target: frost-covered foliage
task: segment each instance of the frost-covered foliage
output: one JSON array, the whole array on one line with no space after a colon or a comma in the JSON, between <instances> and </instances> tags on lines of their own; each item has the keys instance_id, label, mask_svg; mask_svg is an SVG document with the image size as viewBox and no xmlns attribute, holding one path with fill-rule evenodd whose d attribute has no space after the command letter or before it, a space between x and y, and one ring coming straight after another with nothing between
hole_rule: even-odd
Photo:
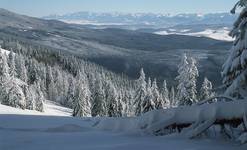
<instances>
[{"instance_id":1,"label":"frost-covered foliage","mask_svg":"<svg viewBox=\"0 0 247 150\"><path fill-rule=\"evenodd\" d=\"M154 94L155 91L154 90L151 82L152 82L150 78L149 77L148 82L146 89L146 94L144 100L142 102L142 112L140 113L145 113L150 111L156 109L156 106Z\"/></svg>"},{"instance_id":2,"label":"frost-covered foliage","mask_svg":"<svg viewBox=\"0 0 247 150\"><path fill-rule=\"evenodd\" d=\"M163 82L162 90L161 88L162 102L162 108L169 108L171 106L172 102L170 99L169 95L170 95L167 85L167 83L165 79Z\"/></svg>"},{"instance_id":3,"label":"frost-covered foliage","mask_svg":"<svg viewBox=\"0 0 247 150\"><path fill-rule=\"evenodd\" d=\"M108 104L108 116L111 117L117 117L118 115L118 94L116 90L116 89L111 82L108 82L107 96Z\"/></svg>"},{"instance_id":4,"label":"frost-covered foliage","mask_svg":"<svg viewBox=\"0 0 247 150\"><path fill-rule=\"evenodd\" d=\"M241 0L237 2L237 3L234 7L231 12L234 13L239 6L241 8L241 12L238 18L234 24L234 26L230 34L235 40L232 47L230 51L230 54L223 66L222 77L223 75L223 82L226 86L227 88L225 94L228 95L240 98L243 98L247 96L247 65L247 33L246 31L247 27L246 22L247 24L247 1L245 0Z\"/></svg>"},{"instance_id":5,"label":"frost-covered foliage","mask_svg":"<svg viewBox=\"0 0 247 150\"><path fill-rule=\"evenodd\" d=\"M92 110L92 116L106 116L107 112L106 111L106 107L105 94L102 83L100 79L96 79L95 84L94 90L95 90L93 99Z\"/></svg>"},{"instance_id":6,"label":"frost-covered foliage","mask_svg":"<svg viewBox=\"0 0 247 150\"><path fill-rule=\"evenodd\" d=\"M176 78L176 79L178 82L177 91L178 105L191 105L196 102L197 102L197 95L196 84L197 78L199 75L198 70L196 64L196 60L193 58L192 57L188 59L186 54L184 54L179 65L178 74L179 74Z\"/></svg>"},{"instance_id":7,"label":"frost-covered foliage","mask_svg":"<svg viewBox=\"0 0 247 150\"><path fill-rule=\"evenodd\" d=\"M158 88L156 79L153 80L155 81L153 81L151 89L152 91L153 102L155 103L155 108L157 109L161 109L165 108L165 103L162 98L159 92L159 88Z\"/></svg>"},{"instance_id":8,"label":"frost-covered foliage","mask_svg":"<svg viewBox=\"0 0 247 150\"><path fill-rule=\"evenodd\" d=\"M4 43L4 47L14 51L1 55L1 59L0 67L2 68L1 73L1 103L9 104L7 87L8 84L4 78L15 78L22 82L26 86L11 84L17 86L13 89L19 89L23 92L19 95L24 95L25 102L19 104L22 106L12 106L15 107L20 107L24 109L29 109L41 111L45 111L43 106L42 106L46 99L57 102L64 106L74 109L74 116L78 116L82 117L87 116L108 116L112 117L133 116L138 115L156 109L165 109L177 106L181 101L175 97L175 90L169 91L168 86L165 81L163 86L154 79L152 83L150 77L147 82L143 69L141 69L139 80L132 80L125 76L112 73L104 68L84 60L81 58L52 50L46 47L36 47L23 42L7 40ZM186 81L194 81L196 69L194 61L188 60L186 74ZM181 83L181 85L186 85L184 88L187 93L186 96L190 98L189 100L194 102L195 92L195 82ZM1 60L6 59L6 61Z\"/></svg>"},{"instance_id":9,"label":"frost-covered foliage","mask_svg":"<svg viewBox=\"0 0 247 150\"><path fill-rule=\"evenodd\" d=\"M170 103L170 107L174 107L177 106L177 101L175 97L176 93L175 95L175 91L174 87L171 87L171 88L169 96Z\"/></svg>"},{"instance_id":10,"label":"frost-covered foliage","mask_svg":"<svg viewBox=\"0 0 247 150\"><path fill-rule=\"evenodd\" d=\"M147 94L146 88L146 84L147 84L145 80L146 79L145 74L143 68L142 68L140 72L140 76L138 80L137 81L138 86L135 96L134 100L135 110L135 115L137 115L137 116L141 114L143 111L143 106L145 105L142 105L145 100L145 98Z\"/></svg>"},{"instance_id":11,"label":"frost-covered foliage","mask_svg":"<svg viewBox=\"0 0 247 150\"><path fill-rule=\"evenodd\" d=\"M211 82L205 77L200 91L200 98L201 100L205 100L210 98L216 95L215 94L213 91L213 87Z\"/></svg>"},{"instance_id":12,"label":"frost-covered foliage","mask_svg":"<svg viewBox=\"0 0 247 150\"><path fill-rule=\"evenodd\" d=\"M77 95L75 95L76 98L74 106L73 116L82 117L90 117L91 115L91 91L90 93L88 82L84 75L80 72L78 74L78 82L79 80L77 87Z\"/></svg>"}]
</instances>

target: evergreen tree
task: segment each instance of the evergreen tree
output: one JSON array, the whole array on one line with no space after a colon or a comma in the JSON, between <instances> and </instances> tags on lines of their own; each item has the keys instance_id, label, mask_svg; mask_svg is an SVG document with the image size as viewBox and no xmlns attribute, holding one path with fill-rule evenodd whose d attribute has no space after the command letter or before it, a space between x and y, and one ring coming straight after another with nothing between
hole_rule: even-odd
<instances>
[{"instance_id":1,"label":"evergreen tree","mask_svg":"<svg viewBox=\"0 0 247 150\"><path fill-rule=\"evenodd\" d=\"M135 115L137 115L137 116L141 114L143 111L143 105L142 105L145 99L146 95L146 87L145 74L143 70L143 67L140 72L140 76L138 80L137 81L138 86L135 96L134 100L135 110Z\"/></svg>"},{"instance_id":2,"label":"evergreen tree","mask_svg":"<svg viewBox=\"0 0 247 150\"><path fill-rule=\"evenodd\" d=\"M23 82L27 83L28 79L26 65L25 67L25 62L24 57L20 56L17 57L18 61L18 66L17 70L19 71L17 71L19 75L18 74L19 80L20 78Z\"/></svg>"},{"instance_id":3,"label":"evergreen tree","mask_svg":"<svg viewBox=\"0 0 247 150\"><path fill-rule=\"evenodd\" d=\"M75 103L73 114L73 116L82 117L91 117L91 92L89 90L88 82L86 80L85 75L84 77L80 71L77 78L78 84L77 88L78 90L76 98Z\"/></svg>"},{"instance_id":4,"label":"evergreen tree","mask_svg":"<svg viewBox=\"0 0 247 150\"><path fill-rule=\"evenodd\" d=\"M170 91L169 99L170 101L170 107L174 107L177 106L177 102L175 97L176 93L175 95L175 90L173 86Z\"/></svg>"},{"instance_id":5,"label":"evergreen tree","mask_svg":"<svg viewBox=\"0 0 247 150\"><path fill-rule=\"evenodd\" d=\"M212 93L212 84L205 76L200 92L200 98L201 100L205 100L210 98L214 96L215 95L213 91Z\"/></svg>"},{"instance_id":6,"label":"evergreen tree","mask_svg":"<svg viewBox=\"0 0 247 150\"><path fill-rule=\"evenodd\" d=\"M57 96L57 90L55 85L55 81L53 76L52 69L49 65L47 69L46 81L48 93L48 99L54 101L56 100Z\"/></svg>"},{"instance_id":7,"label":"evergreen tree","mask_svg":"<svg viewBox=\"0 0 247 150\"><path fill-rule=\"evenodd\" d=\"M108 81L109 83L109 89L107 89L108 97L108 109L107 107L108 112L108 116L111 117L117 117L118 115L118 94L115 87L114 87L112 83Z\"/></svg>"},{"instance_id":8,"label":"evergreen tree","mask_svg":"<svg viewBox=\"0 0 247 150\"><path fill-rule=\"evenodd\" d=\"M9 67L7 62L7 58L6 54L5 54L0 51L0 102L3 104L8 104L8 90L7 92L8 81L10 80L9 71Z\"/></svg>"},{"instance_id":9,"label":"evergreen tree","mask_svg":"<svg viewBox=\"0 0 247 150\"><path fill-rule=\"evenodd\" d=\"M75 82L71 76L69 79L69 84L67 96L66 104L65 105L71 108L74 108L75 100Z\"/></svg>"},{"instance_id":10,"label":"evergreen tree","mask_svg":"<svg viewBox=\"0 0 247 150\"><path fill-rule=\"evenodd\" d=\"M36 81L35 85L36 93L36 97L35 95L36 99L35 106L35 110L42 112L44 111L44 103L45 99L40 87L40 84L41 80L37 80L39 81Z\"/></svg>"},{"instance_id":11,"label":"evergreen tree","mask_svg":"<svg viewBox=\"0 0 247 150\"><path fill-rule=\"evenodd\" d=\"M156 107L154 101L154 97L152 91L152 89L147 89L145 97L143 101L142 102L142 113L145 113L150 111L156 109Z\"/></svg>"},{"instance_id":12,"label":"evergreen tree","mask_svg":"<svg viewBox=\"0 0 247 150\"><path fill-rule=\"evenodd\" d=\"M24 83L20 80L15 78L11 78L11 79L7 81L7 95L8 93L7 98L5 103L3 103L3 104L14 107L24 109L26 108L26 103L25 96L21 87L21 86L27 84L25 83Z\"/></svg>"},{"instance_id":13,"label":"evergreen tree","mask_svg":"<svg viewBox=\"0 0 247 150\"><path fill-rule=\"evenodd\" d=\"M158 109L163 109L165 107L165 103L160 95L156 80L155 78L152 84L152 89L151 87L152 93L153 101L155 105L155 108Z\"/></svg>"},{"instance_id":14,"label":"evergreen tree","mask_svg":"<svg viewBox=\"0 0 247 150\"><path fill-rule=\"evenodd\" d=\"M246 22L247 24L247 17L246 13L247 5L247 1L245 0L239 0L231 12L232 12L234 15L236 10L239 6L241 8L241 12L238 18L234 24L234 26L230 34L235 40L232 47L230 51L230 54L223 66L222 77L223 75L223 82L227 88L226 89L225 94L231 96L233 96L239 98L243 98L247 97L247 66L247 49L246 44L247 36L246 31L247 27Z\"/></svg>"},{"instance_id":15,"label":"evergreen tree","mask_svg":"<svg viewBox=\"0 0 247 150\"><path fill-rule=\"evenodd\" d=\"M95 92L93 98L92 112L92 116L106 116L106 107L105 98L105 94L102 84L101 78L99 76L96 80L95 85Z\"/></svg>"},{"instance_id":16,"label":"evergreen tree","mask_svg":"<svg viewBox=\"0 0 247 150\"><path fill-rule=\"evenodd\" d=\"M187 86L186 87L188 91L188 95L191 102L194 103L198 102L197 97L197 87L196 82L197 84L197 79L199 76L199 74L196 64L197 63L195 59L191 57L190 56L189 63L188 78Z\"/></svg>"},{"instance_id":17,"label":"evergreen tree","mask_svg":"<svg viewBox=\"0 0 247 150\"><path fill-rule=\"evenodd\" d=\"M26 92L24 92L26 96L26 109L33 110L37 109L36 108L36 93L35 89L36 89L35 85L28 85L30 86L25 86L27 87L23 90Z\"/></svg>"},{"instance_id":18,"label":"evergreen tree","mask_svg":"<svg viewBox=\"0 0 247 150\"><path fill-rule=\"evenodd\" d=\"M167 87L167 83L165 79L163 82L163 86L161 91L162 101L162 106L161 104L162 108L169 108L171 104L169 97L169 91Z\"/></svg>"},{"instance_id":19,"label":"evergreen tree","mask_svg":"<svg viewBox=\"0 0 247 150\"><path fill-rule=\"evenodd\" d=\"M15 56L12 50L11 51L9 55L9 73L11 77L17 77L16 68L15 60Z\"/></svg>"},{"instance_id":20,"label":"evergreen tree","mask_svg":"<svg viewBox=\"0 0 247 150\"><path fill-rule=\"evenodd\" d=\"M199 76L197 68L195 59L191 58L190 58L188 62L188 59L185 53L182 58L181 62L179 65L178 74L179 74L176 78L177 82L178 80L177 92L178 104L181 105L191 105L197 101L196 98L197 100L196 93L197 95L196 86L196 81L198 76Z\"/></svg>"},{"instance_id":21,"label":"evergreen tree","mask_svg":"<svg viewBox=\"0 0 247 150\"><path fill-rule=\"evenodd\" d=\"M122 100L122 96L120 92L118 95L117 104L117 117L122 117L123 115L123 110L124 104Z\"/></svg>"}]
</instances>

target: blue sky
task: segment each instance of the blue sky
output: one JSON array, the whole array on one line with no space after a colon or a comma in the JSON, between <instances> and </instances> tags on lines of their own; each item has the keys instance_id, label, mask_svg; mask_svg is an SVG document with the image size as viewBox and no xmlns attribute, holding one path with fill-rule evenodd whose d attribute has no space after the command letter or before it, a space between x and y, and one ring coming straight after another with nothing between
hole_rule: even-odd
<instances>
[{"instance_id":1,"label":"blue sky","mask_svg":"<svg viewBox=\"0 0 247 150\"><path fill-rule=\"evenodd\" d=\"M175 14L182 13L199 13L222 12L228 12L236 2L238 0L0 0L0 7L19 13L37 17L44 16L51 14L62 14L80 11L105 12L142 12L165 13Z\"/></svg>"}]
</instances>

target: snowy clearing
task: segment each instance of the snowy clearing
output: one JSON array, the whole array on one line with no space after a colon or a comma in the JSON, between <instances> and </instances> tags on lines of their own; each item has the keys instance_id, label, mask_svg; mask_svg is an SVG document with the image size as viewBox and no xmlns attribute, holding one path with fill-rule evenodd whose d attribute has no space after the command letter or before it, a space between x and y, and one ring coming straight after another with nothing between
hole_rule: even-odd
<instances>
[{"instance_id":1,"label":"snowy clearing","mask_svg":"<svg viewBox=\"0 0 247 150\"><path fill-rule=\"evenodd\" d=\"M227 41L233 41L234 39L230 36L229 35L229 29L225 28L220 29L216 30L210 29L205 29L204 31L196 32L191 32L188 30L175 31L170 32L172 30L166 31L161 31L155 32L155 34L164 35L176 34L181 35L185 35L199 37L206 37L218 40Z\"/></svg>"},{"instance_id":2,"label":"snowy clearing","mask_svg":"<svg viewBox=\"0 0 247 150\"><path fill-rule=\"evenodd\" d=\"M209 150L207 149L216 150L246 150L247 146L245 145L240 145L236 143L221 139L204 139L206 138L190 140L179 135L161 136L153 136L147 135L137 130L133 130L135 125L137 126L136 122L136 118L75 118L67 116L70 110L54 104L50 102L44 106L49 110L44 113L34 112L36 111L21 110L6 106L0 105L0 149L7 150L52 150L56 149L61 150L95 149L108 150L112 149L125 150L127 149L132 150L141 149L146 150L151 149L162 150L166 149L181 150ZM63 114L65 116L55 116ZM100 122L96 120L101 120Z\"/></svg>"},{"instance_id":3,"label":"snowy clearing","mask_svg":"<svg viewBox=\"0 0 247 150\"><path fill-rule=\"evenodd\" d=\"M49 116L71 116L72 114L72 110L68 108L66 108L55 103L50 101L46 101L44 104L44 110L46 110L42 113L37 111L31 110L24 110L7 106L3 105L0 104L0 114L10 114L27 115L32 115Z\"/></svg>"}]
</instances>

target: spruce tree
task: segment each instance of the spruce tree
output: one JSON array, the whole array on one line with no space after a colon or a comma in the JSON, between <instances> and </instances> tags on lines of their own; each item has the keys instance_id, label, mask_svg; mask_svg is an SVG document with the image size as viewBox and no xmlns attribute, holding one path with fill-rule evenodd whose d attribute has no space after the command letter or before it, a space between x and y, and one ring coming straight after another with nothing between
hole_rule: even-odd
<instances>
[{"instance_id":1,"label":"spruce tree","mask_svg":"<svg viewBox=\"0 0 247 150\"><path fill-rule=\"evenodd\" d=\"M75 103L74 107L73 116L82 117L91 117L91 92L90 92L87 80L85 77L86 76L81 75L81 73L78 73L77 81L78 81L77 89L78 91L75 99Z\"/></svg>"},{"instance_id":2,"label":"spruce tree","mask_svg":"<svg viewBox=\"0 0 247 150\"><path fill-rule=\"evenodd\" d=\"M108 96L108 107L107 109L109 118L110 117L117 117L118 115L118 94L115 87L114 87L112 83L108 81L109 82L109 86L107 90Z\"/></svg>"},{"instance_id":3,"label":"spruce tree","mask_svg":"<svg viewBox=\"0 0 247 150\"><path fill-rule=\"evenodd\" d=\"M226 87L225 95L233 96L239 98L243 98L247 97L247 48L246 44L247 36L246 32L247 26L247 15L246 11L247 7L247 0L239 0L232 10L231 13L235 14L235 12L238 7L241 8L241 12L239 16L235 22L232 30L230 34L235 40L232 47L230 51L230 54L223 66L222 77L223 75L223 82Z\"/></svg>"},{"instance_id":4,"label":"spruce tree","mask_svg":"<svg viewBox=\"0 0 247 150\"><path fill-rule=\"evenodd\" d=\"M200 92L200 98L201 100L205 100L214 96L215 95L213 91L212 90L212 84L205 76Z\"/></svg>"},{"instance_id":5,"label":"spruce tree","mask_svg":"<svg viewBox=\"0 0 247 150\"><path fill-rule=\"evenodd\" d=\"M95 89L93 97L92 112L92 116L106 116L107 112L106 114L106 109L105 94L102 83L101 79L102 78L98 76L95 83Z\"/></svg>"},{"instance_id":6,"label":"spruce tree","mask_svg":"<svg viewBox=\"0 0 247 150\"><path fill-rule=\"evenodd\" d=\"M177 92L178 104L181 105L192 105L192 104L197 102L197 94L196 85L197 77L199 76L197 68L195 59L191 57L188 61L186 54L184 54L181 61L179 65L178 74L179 74L176 78L177 82L178 80Z\"/></svg>"},{"instance_id":7,"label":"spruce tree","mask_svg":"<svg viewBox=\"0 0 247 150\"><path fill-rule=\"evenodd\" d=\"M143 67L140 71L140 76L138 80L137 81L138 88L137 88L134 99L135 110L135 114L136 116L140 115L143 111L143 105L142 105L145 99L146 95L146 87L145 74L143 70Z\"/></svg>"},{"instance_id":8,"label":"spruce tree","mask_svg":"<svg viewBox=\"0 0 247 150\"><path fill-rule=\"evenodd\" d=\"M144 99L142 102L142 113L145 113L153 110L156 109L156 106L154 102L154 97L152 91L152 89L147 89L145 98Z\"/></svg>"},{"instance_id":9,"label":"spruce tree","mask_svg":"<svg viewBox=\"0 0 247 150\"><path fill-rule=\"evenodd\" d=\"M167 87L167 83L165 79L163 82L163 86L161 91L162 101L162 108L169 108L171 104L169 97L169 91Z\"/></svg>"},{"instance_id":10,"label":"spruce tree","mask_svg":"<svg viewBox=\"0 0 247 150\"><path fill-rule=\"evenodd\" d=\"M11 52L9 54L9 60L8 58L9 62L9 73L11 77L17 77L16 65L15 62L15 55L11 49Z\"/></svg>"},{"instance_id":11,"label":"spruce tree","mask_svg":"<svg viewBox=\"0 0 247 150\"><path fill-rule=\"evenodd\" d=\"M40 84L41 80L37 80L39 81L36 81L35 85L36 93L36 97L35 95L36 99L35 106L35 110L42 112L44 111L44 103L45 99L40 87Z\"/></svg>"},{"instance_id":12,"label":"spruce tree","mask_svg":"<svg viewBox=\"0 0 247 150\"><path fill-rule=\"evenodd\" d=\"M155 81L153 81L151 89L152 93L153 101L155 105L155 108L158 109L163 109L165 107L165 103L160 95L159 90L158 88L156 79L153 80Z\"/></svg>"},{"instance_id":13,"label":"spruce tree","mask_svg":"<svg viewBox=\"0 0 247 150\"><path fill-rule=\"evenodd\" d=\"M7 61L7 56L4 52L3 54L0 50L0 102L3 104L8 104L8 91L7 89L9 79L10 81L9 71L9 67Z\"/></svg>"},{"instance_id":14,"label":"spruce tree","mask_svg":"<svg viewBox=\"0 0 247 150\"><path fill-rule=\"evenodd\" d=\"M176 93L175 95L175 91L174 87L171 87L171 88L169 96L170 103L170 107L176 107L177 105L176 96L175 98Z\"/></svg>"}]
</instances>

